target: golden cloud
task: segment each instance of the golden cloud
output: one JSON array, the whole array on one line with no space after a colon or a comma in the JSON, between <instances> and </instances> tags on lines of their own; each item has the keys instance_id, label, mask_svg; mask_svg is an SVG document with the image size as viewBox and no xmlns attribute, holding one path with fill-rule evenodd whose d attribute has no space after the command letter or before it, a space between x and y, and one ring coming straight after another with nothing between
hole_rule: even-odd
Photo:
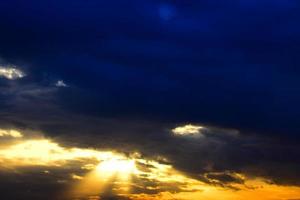
<instances>
[{"instance_id":1,"label":"golden cloud","mask_svg":"<svg viewBox=\"0 0 300 200\"><path fill-rule=\"evenodd\" d=\"M25 76L25 73L19 69L14 66L0 66L0 76L4 77L11 80L22 78Z\"/></svg>"},{"instance_id":2,"label":"golden cloud","mask_svg":"<svg viewBox=\"0 0 300 200\"><path fill-rule=\"evenodd\" d=\"M187 135L197 135L201 134L201 130L205 129L205 127L197 125L188 124L186 125L177 127L173 129L172 128L172 132L176 135L184 136Z\"/></svg>"},{"instance_id":3,"label":"golden cloud","mask_svg":"<svg viewBox=\"0 0 300 200\"><path fill-rule=\"evenodd\" d=\"M8 137L19 138L23 137L22 133L16 130L11 129L9 130L4 129L0 129L0 137Z\"/></svg>"}]
</instances>

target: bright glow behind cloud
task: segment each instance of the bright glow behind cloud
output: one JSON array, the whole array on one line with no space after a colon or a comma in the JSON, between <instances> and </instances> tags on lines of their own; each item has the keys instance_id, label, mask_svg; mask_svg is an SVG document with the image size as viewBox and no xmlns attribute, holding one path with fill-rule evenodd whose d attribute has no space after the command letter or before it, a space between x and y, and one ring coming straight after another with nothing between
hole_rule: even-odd
<instances>
[{"instance_id":1,"label":"bright glow behind cloud","mask_svg":"<svg viewBox=\"0 0 300 200\"><path fill-rule=\"evenodd\" d=\"M22 134L14 130L8 130L0 129L2 135L13 135L16 141L11 141L0 147L0 172L10 173L10 175L18 177L27 173L27 170L31 168L31 173L37 170L44 172L36 178L42 177L46 180L56 181L57 184L65 183L68 189L60 195L69 199L101 199L101 195L109 193L134 200L160 200L183 199L181 200L200 199L248 200L252 199L265 200L275 199L274 200L288 199L300 196L300 188L292 186L280 186L258 177L254 178L250 178L245 175L232 172L225 172L230 175L243 178L243 183L236 182L228 183L226 187L215 184L208 184L199 180L189 177L177 170L170 164L163 163L153 160L149 160L145 158L138 152L127 156L111 151L73 147L65 147L60 144L43 137L44 136L27 138L27 134ZM203 127L190 125L175 128L178 133L198 134ZM211 172L210 175L221 175L224 173L218 172ZM212 183L217 183L213 176L210 177ZM23 135L21 139L16 137ZM229 188L236 188L234 191ZM22 168L27 169L22 172ZM13 173L18 170L18 174Z\"/></svg>"},{"instance_id":2,"label":"bright glow behind cloud","mask_svg":"<svg viewBox=\"0 0 300 200\"><path fill-rule=\"evenodd\" d=\"M23 78L25 75L26 74L22 71L18 69L14 66L0 66L0 77L3 77L7 79L13 80Z\"/></svg>"},{"instance_id":3,"label":"bright glow behind cloud","mask_svg":"<svg viewBox=\"0 0 300 200\"><path fill-rule=\"evenodd\" d=\"M99 152L95 150L90 149L70 148L65 148L56 143L46 139L32 139L28 140L25 140L15 144L13 144L4 149L0 149L0 163L3 162L15 166L36 165L59 166L63 165L67 161L83 158L93 158L100 161L108 158L114 155L112 152Z\"/></svg>"}]
</instances>

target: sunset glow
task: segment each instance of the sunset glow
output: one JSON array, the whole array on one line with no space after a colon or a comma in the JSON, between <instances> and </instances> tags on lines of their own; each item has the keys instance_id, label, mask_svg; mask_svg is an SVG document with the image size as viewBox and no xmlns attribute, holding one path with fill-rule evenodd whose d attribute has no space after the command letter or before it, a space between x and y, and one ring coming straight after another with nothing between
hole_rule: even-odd
<instances>
[{"instance_id":1,"label":"sunset glow","mask_svg":"<svg viewBox=\"0 0 300 200\"><path fill-rule=\"evenodd\" d=\"M240 200L249 200L255 197L259 200L283 199L288 200L288 196L296 196L300 195L300 187L281 186L274 184L268 183L268 180L258 179L250 179L241 174L232 175L240 177L246 181L241 184L235 183L230 185L226 188L216 185L211 185L188 176L175 169L169 164L163 164L153 160L142 159L140 153L133 153L134 157L128 157L124 155L112 152L72 147L63 147L59 144L47 139L37 139L33 140L25 138L0 148L0 162L17 169L19 169L30 166L41 166L46 169L50 168L46 174L52 174L51 169L55 170L68 168L68 166L76 160L76 166L68 172L69 176L67 179L70 185L68 191L59 195L67 199L80 198L92 198L100 194L104 194L109 193L129 197L135 200L142 200L151 199L155 200L162 199L201 199L203 198L212 200L221 198L225 200L229 200L233 199ZM154 181L158 184L153 185L148 181ZM1 170L7 170L3 167Z\"/></svg>"}]
</instances>

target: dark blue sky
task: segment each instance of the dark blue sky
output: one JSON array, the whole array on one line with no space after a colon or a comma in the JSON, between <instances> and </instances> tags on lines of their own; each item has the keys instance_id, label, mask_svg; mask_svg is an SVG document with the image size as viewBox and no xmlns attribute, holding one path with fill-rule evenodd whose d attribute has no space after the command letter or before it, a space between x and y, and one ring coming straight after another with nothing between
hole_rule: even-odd
<instances>
[{"instance_id":1,"label":"dark blue sky","mask_svg":"<svg viewBox=\"0 0 300 200\"><path fill-rule=\"evenodd\" d=\"M242 129L246 131L263 133L297 135L300 129L298 125L300 110L298 103L300 99L299 58L299 3L295 1L230 1L226 2L212 1L108 1L13 1L1 1L0 6L1 43L0 55L6 62L23 65L31 76L29 81L45 84L52 79L62 79L74 87L59 94L60 102L65 109L101 116L111 116L134 117L177 122L197 122L225 127Z\"/></svg>"}]
</instances>

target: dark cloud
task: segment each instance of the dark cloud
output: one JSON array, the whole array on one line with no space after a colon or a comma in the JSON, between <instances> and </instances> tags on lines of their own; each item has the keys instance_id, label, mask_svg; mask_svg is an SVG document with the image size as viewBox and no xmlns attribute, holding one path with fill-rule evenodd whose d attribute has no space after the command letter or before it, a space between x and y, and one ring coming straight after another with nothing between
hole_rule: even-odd
<instances>
[{"instance_id":1,"label":"dark cloud","mask_svg":"<svg viewBox=\"0 0 300 200\"><path fill-rule=\"evenodd\" d=\"M52 200L59 199L59 195L63 193L67 188L66 182L64 180L69 177L66 176L66 172L69 170L63 170L51 169L55 176L44 173L45 168L38 168L30 167L30 169L20 169L16 172L10 171L2 171L2 168L0 173L1 179L0 183L1 185L1 194L2 198L7 199L14 199L18 200L25 199L31 199L36 200L43 199ZM49 168L46 169L49 170Z\"/></svg>"}]
</instances>

